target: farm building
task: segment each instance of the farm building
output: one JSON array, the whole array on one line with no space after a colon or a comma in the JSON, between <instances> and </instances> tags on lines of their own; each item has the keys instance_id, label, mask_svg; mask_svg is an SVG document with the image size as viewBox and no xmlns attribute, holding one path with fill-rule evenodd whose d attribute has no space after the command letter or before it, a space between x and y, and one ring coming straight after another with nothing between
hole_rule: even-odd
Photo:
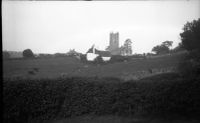
<instances>
[{"instance_id":1,"label":"farm building","mask_svg":"<svg viewBox=\"0 0 200 123\"><path fill-rule=\"evenodd\" d=\"M109 61L111 58L111 53L108 51L103 51L97 50L94 46L93 44L92 48L90 48L87 52L86 57L88 61L94 61L98 56L102 56L100 57L104 60L102 61Z\"/></svg>"}]
</instances>

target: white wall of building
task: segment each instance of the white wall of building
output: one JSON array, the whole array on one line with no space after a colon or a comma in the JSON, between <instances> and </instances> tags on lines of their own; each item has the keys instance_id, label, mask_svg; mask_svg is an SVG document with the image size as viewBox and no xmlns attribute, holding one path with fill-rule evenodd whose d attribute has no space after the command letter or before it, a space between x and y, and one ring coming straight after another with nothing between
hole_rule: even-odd
<instances>
[{"instance_id":1,"label":"white wall of building","mask_svg":"<svg viewBox=\"0 0 200 123\"><path fill-rule=\"evenodd\" d=\"M112 57L102 57L103 61L109 61L111 58Z\"/></svg>"},{"instance_id":2,"label":"white wall of building","mask_svg":"<svg viewBox=\"0 0 200 123\"><path fill-rule=\"evenodd\" d=\"M100 56L97 54L91 53L87 53L86 57L88 61L94 61L96 57Z\"/></svg>"}]
</instances>

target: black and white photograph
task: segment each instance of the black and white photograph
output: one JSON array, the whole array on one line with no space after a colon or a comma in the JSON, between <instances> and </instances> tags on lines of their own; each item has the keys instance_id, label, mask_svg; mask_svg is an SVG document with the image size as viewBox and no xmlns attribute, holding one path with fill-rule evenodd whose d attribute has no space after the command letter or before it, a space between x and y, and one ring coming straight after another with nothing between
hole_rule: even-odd
<instances>
[{"instance_id":1,"label":"black and white photograph","mask_svg":"<svg viewBox=\"0 0 200 123\"><path fill-rule=\"evenodd\" d=\"M200 123L200 0L2 0L1 10L2 28L2 82L3 119L3 123Z\"/></svg>"}]
</instances>

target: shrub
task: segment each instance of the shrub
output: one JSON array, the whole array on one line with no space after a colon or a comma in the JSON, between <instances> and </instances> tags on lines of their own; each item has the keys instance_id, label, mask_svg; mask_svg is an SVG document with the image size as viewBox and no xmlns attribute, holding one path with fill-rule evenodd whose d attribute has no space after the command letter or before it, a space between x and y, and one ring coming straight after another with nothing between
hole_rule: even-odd
<instances>
[{"instance_id":1,"label":"shrub","mask_svg":"<svg viewBox=\"0 0 200 123\"><path fill-rule=\"evenodd\" d=\"M169 73L161 75L151 77L137 81L132 81L125 82L121 80L112 78L84 78L78 77L51 79L33 80L21 79L5 79L3 85L4 122L11 123L19 122L23 123L34 120L46 120L58 118L63 118L87 114L104 115L114 114L115 115L120 115L133 116L137 114L144 115L169 116L174 114L184 116L198 117L200 112L200 99L199 95L200 91L200 82L199 84L200 77L196 78L184 79L176 74Z\"/></svg>"},{"instance_id":2,"label":"shrub","mask_svg":"<svg viewBox=\"0 0 200 123\"><path fill-rule=\"evenodd\" d=\"M26 58L33 58L34 56L34 55L31 49L27 49L23 51L23 57Z\"/></svg>"},{"instance_id":3,"label":"shrub","mask_svg":"<svg viewBox=\"0 0 200 123\"><path fill-rule=\"evenodd\" d=\"M81 54L80 57L81 61L83 62L87 62L87 59L85 54Z\"/></svg>"},{"instance_id":4,"label":"shrub","mask_svg":"<svg viewBox=\"0 0 200 123\"><path fill-rule=\"evenodd\" d=\"M52 56L57 57L65 57L68 56L64 53L56 53Z\"/></svg>"},{"instance_id":5,"label":"shrub","mask_svg":"<svg viewBox=\"0 0 200 123\"><path fill-rule=\"evenodd\" d=\"M179 71L183 76L188 77L195 77L200 75L200 54L198 50L193 50L195 51L189 52L180 62L180 63L178 67L179 67Z\"/></svg>"},{"instance_id":6,"label":"shrub","mask_svg":"<svg viewBox=\"0 0 200 123\"><path fill-rule=\"evenodd\" d=\"M97 64L101 64L104 63L104 62L101 56L97 56L94 61L93 63Z\"/></svg>"},{"instance_id":7,"label":"shrub","mask_svg":"<svg viewBox=\"0 0 200 123\"><path fill-rule=\"evenodd\" d=\"M108 62L114 63L115 62L122 62L130 60L130 57L126 56L117 55L114 55L110 58L112 59Z\"/></svg>"}]
</instances>

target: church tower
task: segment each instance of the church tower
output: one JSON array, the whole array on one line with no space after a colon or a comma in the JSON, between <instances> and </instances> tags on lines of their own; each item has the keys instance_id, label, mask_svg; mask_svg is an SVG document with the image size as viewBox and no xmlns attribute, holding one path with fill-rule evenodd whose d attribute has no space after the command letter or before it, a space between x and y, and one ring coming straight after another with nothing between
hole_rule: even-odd
<instances>
[{"instance_id":1,"label":"church tower","mask_svg":"<svg viewBox=\"0 0 200 123\"><path fill-rule=\"evenodd\" d=\"M116 33L111 32L110 34L110 38L109 51L110 51L112 55L118 55L119 53L118 54L119 48L119 33L118 32Z\"/></svg>"}]
</instances>

